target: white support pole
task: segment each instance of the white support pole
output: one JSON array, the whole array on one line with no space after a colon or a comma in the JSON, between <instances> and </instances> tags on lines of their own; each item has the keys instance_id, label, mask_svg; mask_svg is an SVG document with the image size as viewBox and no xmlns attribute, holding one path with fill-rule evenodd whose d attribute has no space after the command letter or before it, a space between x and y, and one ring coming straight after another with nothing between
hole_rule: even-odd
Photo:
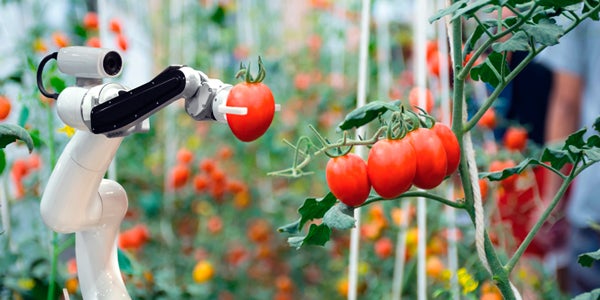
<instances>
[{"instance_id":1,"label":"white support pole","mask_svg":"<svg viewBox=\"0 0 600 300\"><path fill-rule=\"evenodd\" d=\"M413 24L414 50L414 57L413 57L415 80L419 89L418 102L420 107L426 107L425 91L426 85L426 37L427 15L427 0L417 0L414 7L415 11ZM427 209L425 198L419 197L417 200L417 214L418 236L417 284L418 296L418 300L423 300L427 299L426 277L426 214Z\"/></svg>"},{"instance_id":2,"label":"white support pole","mask_svg":"<svg viewBox=\"0 0 600 300\"><path fill-rule=\"evenodd\" d=\"M370 12L370 0L362 0L362 7L360 31L359 66L358 75L357 98L357 107L363 107L366 103L367 74L368 58L368 51ZM351 231L349 266L349 276L348 300L355 300L357 297L358 270L359 250L361 209L357 207L354 211L354 217L356 221L356 225ZM363 158L367 155L365 147L355 147L355 153ZM362 127L357 129L357 136L365 137L366 130Z\"/></svg>"}]
</instances>

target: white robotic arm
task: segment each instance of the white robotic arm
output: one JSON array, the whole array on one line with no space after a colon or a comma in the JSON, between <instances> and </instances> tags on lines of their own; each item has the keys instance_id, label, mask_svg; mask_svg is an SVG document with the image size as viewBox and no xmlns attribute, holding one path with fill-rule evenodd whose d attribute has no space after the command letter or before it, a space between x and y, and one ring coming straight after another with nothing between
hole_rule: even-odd
<instances>
[{"instance_id":1,"label":"white robotic arm","mask_svg":"<svg viewBox=\"0 0 600 300\"><path fill-rule=\"evenodd\" d=\"M42 219L52 230L63 233L76 233L76 255L80 286L84 299L129 299L117 262L117 238L120 224L126 212L128 203L125 191L118 183L103 178L123 139L129 133L149 130L148 117L176 100L184 98L186 112L197 121L208 120L226 122L226 114L247 114L247 108L227 107L225 103L231 86L215 79L211 79L201 72L185 66L170 66L149 82L130 90L116 83L101 84L101 78L115 76L120 72L122 62L118 53L103 49L84 47L67 47L45 58L38 68L38 87L44 95L57 99L57 113L64 123L78 130L63 151L44 191L40 206ZM63 72L78 77L79 86L68 87L59 94L50 94L44 88L41 80L44 64L52 58L56 59L59 69Z\"/></svg>"}]
</instances>

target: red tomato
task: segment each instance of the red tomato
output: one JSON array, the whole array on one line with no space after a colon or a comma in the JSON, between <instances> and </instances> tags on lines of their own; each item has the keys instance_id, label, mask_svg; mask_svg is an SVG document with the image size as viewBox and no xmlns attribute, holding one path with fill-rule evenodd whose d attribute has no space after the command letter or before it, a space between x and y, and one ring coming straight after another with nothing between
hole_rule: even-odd
<instances>
[{"instance_id":1,"label":"red tomato","mask_svg":"<svg viewBox=\"0 0 600 300\"><path fill-rule=\"evenodd\" d=\"M85 45L91 47L100 48L101 46L101 39L100 41L99 37L93 36L95 37L91 37L86 41Z\"/></svg>"},{"instance_id":2,"label":"red tomato","mask_svg":"<svg viewBox=\"0 0 600 300\"><path fill-rule=\"evenodd\" d=\"M97 30L99 22L97 13L95 12L87 12L83 19L83 27L88 30Z\"/></svg>"},{"instance_id":3,"label":"red tomato","mask_svg":"<svg viewBox=\"0 0 600 300\"><path fill-rule=\"evenodd\" d=\"M391 199L396 197L408 190L411 186L415 175L416 167L416 154L408 139L392 140L383 139L376 142L370 150L367 165L368 176L375 191L382 197L387 199Z\"/></svg>"},{"instance_id":4,"label":"red tomato","mask_svg":"<svg viewBox=\"0 0 600 300\"><path fill-rule=\"evenodd\" d=\"M391 256L393 254L394 248L393 242L389 238L385 237L382 237L375 242L374 247L375 253L379 258L384 259Z\"/></svg>"},{"instance_id":5,"label":"red tomato","mask_svg":"<svg viewBox=\"0 0 600 300\"><path fill-rule=\"evenodd\" d=\"M176 156L177 162L183 164L187 164L191 163L194 157L194 155L192 151L186 148L180 148L177 152Z\"/></svg>"},{"instance_id":6,"label":"red tomato","mask_svg":"<svg viewBox=\"0 0 600 300\"><path fill-rule=\"evenodd\" d=\"M410 90L409 95L409 101L410 105L414 107L416 106L420 107L429 113L432 111L434 104L434 100L433 95L429 89L424 89L416 87L414 87ZM420 90L424 92L425 102L425 106L420 105L419 100L419 94Z\"/></svg>"},{"instance_id":7,"label":"red tomato","mask_svg":"<svg viewBox=\"0 0 600 300\"><path fill-rule=\"evenodd\" d=\"M123 34L118 34L117 37L117 43L120 49L124 51L127 51L128 47L128 42L126 38Z\"/></svg>"},{"instance_id":8,"label":"red tomato","mask_svg":"<svg viewBox=\"0 0 600 300\"><path fill-rule=\"evenodd\" d=\"M440 140L441 140L445 150L447 159L447 166L446 175L450 175L456 171L459 165L460 161L460 149L458 141L456 137L452 131L449 127L441 123L437 122L432 128L432 129L437 135Z\"/></svg>"},{"instance_id":9,"label":"red tomato","mask_svg":"<svg viewBox=\"0 0 600 300\"><path fill-rule=\"evenodd\" d=\"M367 165L357 154L350 153L343 156L332 158L328 162L326 168L326 179L328 186L333 194L342 202L347 205L352 207L357 206L365 202L369 195L371 186L367 173Z\"/></svg>"},{"instance_id":10,"label":"red tomato","mask_svg":"<svg viewBox=\"0 0 600 300\"><path fill-rule=\"evenodd\" d=\"M478 122L477 124L480 126L491 130L495 128L497 124L497 120L495 111L493 108L489 108L482 116Z\"/></svg>"},{"instance_id":11,"label":"red tomato","mask_svg":"<svg viewBox=\"0 0 600 300\"><path fill-rule=\"evenodd\" d=\"M524 150L527 144L528 132L522 127L509 127L506 132L504 136L504 144L507 149L511 150L520 151Z\"/></svg>"},{"instance_id":12,"label":"red tomato","mask_svg":"<svg viewBox=\"0 0 600 300\"><path fill-rule=\"evenodd\" d=\"M431 189L439 185L444 179L446 175L447 165L447 159L443 143L432 130L425 128L418 128L408 134L406 138L409 140L417 156L416 163L416 172L413 180L413 184L418 187L424 189Z\"/></svg>"},{"instance_id":13,"label":"red tomato","mask_svg":"<svg viewBox=\"0 0 600 300\"><path fill-rule=\"evenodd\" d=\"M226 105L232 107L245 107L249 110L246 115L239 115L227 114L227 120L228 124L235 136L241 141L248 142L255 140L264 134L267 130L272 122L275 110L275 102L272 93L268 86L262 83L251 83L243 82L235 85L231 90L226 101Z\"/></svg>"},{"instance_id":14,"label":"red tomato","mask_svg":"<svg viewBox=\"0 0 600 300\"><path fill-rule=\"evenodd\" d=\"M116 18L114 18L109 21L109 30L117 34L120 34L122 31L122 25L120 20Z\"/></svg>"}]
</instances>

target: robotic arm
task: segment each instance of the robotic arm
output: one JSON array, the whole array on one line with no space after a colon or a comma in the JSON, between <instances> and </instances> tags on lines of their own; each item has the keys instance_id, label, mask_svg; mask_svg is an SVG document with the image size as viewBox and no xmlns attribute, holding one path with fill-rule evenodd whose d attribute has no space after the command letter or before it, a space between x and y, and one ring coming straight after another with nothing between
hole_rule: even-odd
<instances>
[{"instance_id":1,"label":"robotic arm","mask_svg":"<svg viewBox=\"0 0 600 300\"><path fill-rule=\"evenodd\" d=\"M126 212L128 203L125 191L118 183L103 178L124 137L131 133L149 130L150 116L176 100L185 98L185 111L196 120L226 122L227 114L246 115L248 109L244 107L226 107L227 97L232 86L215 79L208 78L204 73L185 66L169 66L149 82L130 90L116 83L102 84L101 78L117 76L121 71L122 61L118 53L104 49L84 47L65 47L43 59L38 69L37 76L39 89L45 96L57 99L57 112L63 122L78 130L62 153L44 191L40 205L41 215L47 226L60 233L76 233L76 255L80 286L84 299L129 299L117 262L117 238L120 224ZM68 87L59 94L51 94L44 89L41 78L44 66L51 59L56 59L60 71L77 77L77 86Z\"/></svg>"}]
</instances>

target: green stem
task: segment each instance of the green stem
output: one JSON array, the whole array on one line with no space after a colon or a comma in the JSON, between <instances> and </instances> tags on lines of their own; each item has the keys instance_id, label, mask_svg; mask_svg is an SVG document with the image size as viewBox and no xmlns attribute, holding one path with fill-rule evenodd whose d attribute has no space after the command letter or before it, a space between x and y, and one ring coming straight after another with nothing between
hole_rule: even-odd
<instances>
[{"instance_id":1,"label":"green stem","mask_svg":"<svg viewBox=\"0 0 600 300\"><path fill-rule=\"evenodd\" d=\"M464 209L465 208L462 202L458 202L450 200L435 194L423 191L410 191L404 193L397 197L393 199L386 199L379 196L372 197L368 199L362 204L359 206L367 206L374 202L383 201L387 201L398 200L402 198L410 198L421 197L430 199L452 207L460 209Z\"/></svg>"},{"instance_id":2,"label":"green stem","mask_svg":"<svg viewBox=\"0 0 600 300\"><path fill-rule=\"evenodd\" d=\"M49 290L47 296L47 300L54 300L56 292L56 286L55 282L56 280L58 269L58 257L60 253L59 251L58 238L58 233L52 231L52 244L51 267L49 279ZM53 106L47 104L47 110L46 108L47 116L48 139L48 143L50 165L52 171L57 161L55 145L54 128L54 119Z\"/></svg>"},{"instance_id":3,"label":"green stem","mask_svg":"<svg viewBox=\"0 0 600 300\"><path fill-rule=\"evenodd\" d=\"M454 82L452 125L452 129L458 139L461 151L461 157L466 158L464 138L463 123L464 90L465 76L454 76ZM515 297L509 283L508 276L498 258L494 248L486 231L484 234L484 241L486 256L492 272L492 276L497 280L497 284L505 299L514 299ZM482 48L478 49L479 53L474 55L464 69L462 65L462 26L461 19L457 19L451 23L452 35L452 43L454 67L453 65L454 74L467 74L465 71L472 65L477 56L483 52ZM473 223L475 223L474 197L467 159L461 159L459 167L459 172L465 196L464 208L468 213Z\"/></svg>"}]
</instances>

